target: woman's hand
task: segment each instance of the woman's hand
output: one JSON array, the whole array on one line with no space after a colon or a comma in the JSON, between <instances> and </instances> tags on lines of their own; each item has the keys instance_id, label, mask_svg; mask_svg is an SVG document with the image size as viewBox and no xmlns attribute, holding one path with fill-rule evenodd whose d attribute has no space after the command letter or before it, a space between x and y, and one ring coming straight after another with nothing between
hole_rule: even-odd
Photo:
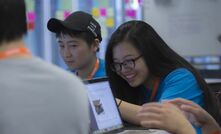
<instances>
[{"instance_id":1,"label":"woman's hand","mask_svg":"<svg viewBox=\"0 0 221 134\"><path fill-rule=\"evenodd\" d=\"M213 120L213 117L202 108L198 105L191 101L179 98L177 99L176 99L168 101L168 102L176 105L182 110L193 114L194 115L197 122L196 126L197 125L199 125L202 129L203 134L211 134L211 133L220 131L220 127L219 126L216 122L214 118Z\"/></svg>"},{"instance_id":2,"label":"woman's hand","mask_svg":"<svg viewBox=\"0 0 221 134\"><path fill-rule=\"evenodd\" d=\"M167 103L148 103L143 105L137 116L138 116L140 120L140 124L145 127L149 128L153 128L162 129L172 133L181 134L195 134L195 130L183 114L175 105Z\"/></svg>"}]
</instances>

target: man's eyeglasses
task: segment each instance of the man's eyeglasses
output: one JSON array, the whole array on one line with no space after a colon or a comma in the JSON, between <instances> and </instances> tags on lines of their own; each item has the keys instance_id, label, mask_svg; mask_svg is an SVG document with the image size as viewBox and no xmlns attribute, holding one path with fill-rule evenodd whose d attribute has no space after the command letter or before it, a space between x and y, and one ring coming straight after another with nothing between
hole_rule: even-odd
<instances>
[{"instance_id":1,"label":"man's eyeglasses","mask_svg":"<svg viewBox=\"0 0 221 134\"><path fill-rule=\"evenodd\" d=\"M129 59L122 62L123 63L118 63L116 62L111 64L111 67L112 71L119 72L122 70L122 66L127 69L130 69L131 70L135 68L135 61L139 59L139 58L143 56L141 55L133 59Z\"/></svg>"}]
</instances>

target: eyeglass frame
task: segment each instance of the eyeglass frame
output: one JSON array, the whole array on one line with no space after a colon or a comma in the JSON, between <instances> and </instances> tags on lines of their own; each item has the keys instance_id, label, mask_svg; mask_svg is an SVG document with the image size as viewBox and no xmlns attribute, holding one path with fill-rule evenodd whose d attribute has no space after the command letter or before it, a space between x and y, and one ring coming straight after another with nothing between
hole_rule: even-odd
<instances>
[{"instance_id":1,"label":"eyeglass frame","mask_svg":"<svg viewBox=\"0 0 221 134\"><path fill-rule=\"evenodd\" d=\"M136 64L135 63L138 59L142 57L142 55L139 55L138 57L131 59L126 60L120 63L116 63L115 61L115 63L113 62L110 67L111 67L111 70L115 72L121 72L122 70L122 65L123 67L128 69L128 68L132 70L133 69L135 68ZM115 65L118 64L120 68L119 70L116 70ZM130 62L134 65L132 66L128 66L127 63L131 63Z\"/></svg>"}]
</instances>

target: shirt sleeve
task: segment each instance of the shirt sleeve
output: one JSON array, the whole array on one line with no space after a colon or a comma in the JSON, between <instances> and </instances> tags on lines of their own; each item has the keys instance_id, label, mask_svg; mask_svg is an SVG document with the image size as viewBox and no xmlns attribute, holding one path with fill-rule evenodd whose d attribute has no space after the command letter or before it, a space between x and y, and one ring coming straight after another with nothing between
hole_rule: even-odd
<instances>
[{"instance_id":1,"label":"shirt sleeve","mask_svg":"<svg viewBox=\"0 0 221 134\"><path fill-rule=\"evenodd\" d=\"M202 91L199 86L194 76L191 72L186 69L177 69L169 74L163 81L161 89L161 95L159 99L159 101L168 100L176 98L182 98L193 101L194 102L202 106L203 108L203 96ZM198 127L194 126L195 129L197 134L202 134L201 129Z\"/></svg>"},{"instance_id":2,"label":"shirt sleeve","mask_svg":"<svg viewBox=\"0 0 221 134\"><path fill-rule=\"evenodd\" d=\"M162 87L161 86L162 91L159 101L168 100L176 98L182 98L187 99L193 101L198 104L202 106L203 104L202 95L202 91L199 86L194 76L191 72L186 69L176 69L176 70L172 72L163 80Z\"/></svg>"}]
</instances>

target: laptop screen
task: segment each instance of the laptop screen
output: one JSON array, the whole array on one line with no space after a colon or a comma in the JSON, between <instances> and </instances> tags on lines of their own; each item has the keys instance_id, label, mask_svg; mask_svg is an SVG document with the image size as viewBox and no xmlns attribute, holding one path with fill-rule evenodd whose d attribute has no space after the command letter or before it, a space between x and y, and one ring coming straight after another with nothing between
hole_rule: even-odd
<instances>
[{"instance_id":1,"label":"laptop screen","mask_svg":"<svg viewBox=\"0 0 221 134\"><path fill-rule=\"evenodd\" d=\"M117 129L123 127L123 124L114 98L110 88L109 83L107 78L99 78L101 79L96 79L87 81L86 83L88 96L90 104L91 126L92 131L94 131L100 133L106 132Z\"/></svg>"}]
</instances>

